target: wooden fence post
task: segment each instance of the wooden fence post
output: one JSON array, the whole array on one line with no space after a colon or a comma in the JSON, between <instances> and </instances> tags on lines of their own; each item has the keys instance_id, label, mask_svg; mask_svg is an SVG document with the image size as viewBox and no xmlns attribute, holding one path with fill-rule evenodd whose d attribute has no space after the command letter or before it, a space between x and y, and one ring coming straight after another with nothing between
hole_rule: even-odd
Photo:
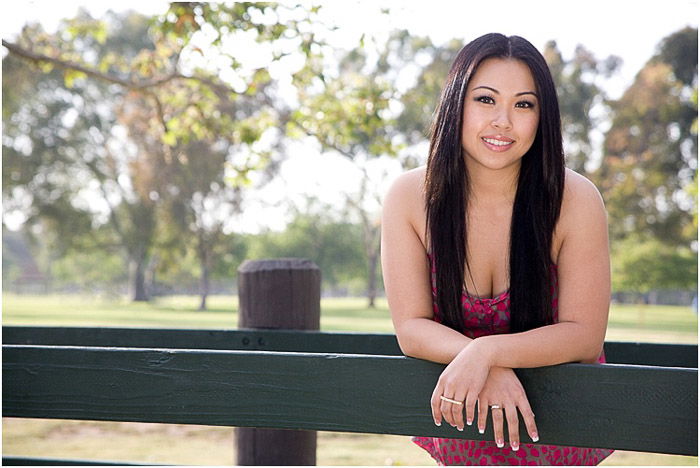
<instances>
[{"instance_id":1,"label":"wooden fence post","mask_svg":"<svg viewBox=\"0 0 700 468\"><path fill-rule=\"evenodd\" d=\"M238 269L239 318L238 327L250 329L271 329L320 330L320 289L321 273L317 265L306 259L285 258L246 261ZM275 465L316 465L317 436L316 431L288 430L253 428L236 428L237 464L250 466Z\"/></svg>"}]
</instances>

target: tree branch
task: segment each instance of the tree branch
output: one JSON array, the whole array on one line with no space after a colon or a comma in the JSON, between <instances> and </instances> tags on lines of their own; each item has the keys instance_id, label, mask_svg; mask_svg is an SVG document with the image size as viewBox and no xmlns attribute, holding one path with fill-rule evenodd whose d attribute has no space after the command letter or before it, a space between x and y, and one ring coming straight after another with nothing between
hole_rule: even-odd
<instances>
[{"instance_id":1,"label":"tree branch","mask_svg":"<svg viewBox=\"0 0 700 468\"><path fill-rule=\"evenodd\" d=\"M179 79L184 80L192 80L197 81L218 91L228 93L236 93L231 87L215 82L209 78L193 76L188 76L175 72L157 79L141 81L132 81L123 79L71 61L68 61L31 51L20 46L9 42L3 39L2 44L10 53L27 60L37 63L41 62L48 63L63 69L78 71L97 79L119 85L130 90L142 90L157 87L170 81Z\"/></svg>"}]
</instances>

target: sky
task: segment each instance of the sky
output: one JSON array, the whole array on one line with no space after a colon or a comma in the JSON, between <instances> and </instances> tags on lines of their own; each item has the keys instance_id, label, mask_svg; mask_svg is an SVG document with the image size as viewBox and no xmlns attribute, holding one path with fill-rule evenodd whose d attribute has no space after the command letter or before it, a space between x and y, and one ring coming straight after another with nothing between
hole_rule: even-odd
<instances>
[{"instance_id":1,"label":"sky","mask_svg":"<svg viewBox=\"0 0 700 468\"><path fill-rule=\"evenodd\" d=\"M602 84L611 98L619 97L646 61L653 55L660 40L685 26L697 27L699 15L698 0L588 0L575 2L563 0L499 0L495 1L425 0L326 0L313 2L322 5L321 11L328 24L339 26L332 39L340 47L353 47L363 33L381 36L394 29L405 28L415 35L427 35L437 44L456 38L462 39L466 42L488 32L522 35L542 51L547 40L555 40L565 59L571 57L577 44L582 44L600 59L613 55L621 56L623 63L618 77ZM267 205L303 198L304 193L315 193L332 202L340 203L344 192L353 190L358 181L350 175L358 171L339 156L321 155L312 146L302 144L292 149L293 157L283 164L281 173L267 189L257 192L247 211L256 213L257 217L240 220L247 231L255 231L261 227L283 228L285 207L273 208ZM131 9L147 14L162 13L167 7L167 2L159 0L121 0L117 2L61 0L32 0L13 3L0 18L0 29L3 39L11 39L27 21L40 21L49 32L56 27L60 19L73 16L80 6L86 6L94 16L100 16L109 9L120 11ZM380 184L386 184L388 179L377 174L386 172L395 173L400 169L390 162L380 162L374 168ZM380 14L383 8L389 8L390 15Z\"/></svg>"}]
</instances>

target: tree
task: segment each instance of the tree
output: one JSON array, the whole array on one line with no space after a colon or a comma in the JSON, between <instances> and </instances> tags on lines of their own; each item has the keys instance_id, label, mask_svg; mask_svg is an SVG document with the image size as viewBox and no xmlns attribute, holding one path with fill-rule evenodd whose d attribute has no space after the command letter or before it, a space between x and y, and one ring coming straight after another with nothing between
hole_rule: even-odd
<instances>
[{"instance_id":1,"label":"tree","mask_svg":"<svg viewBox=\"0 0 700 468\"><path fill-rule=\"evenodd\" d=\"M211 180L201 182L200 175L185 174L195 166L186 162L185 148L193 141L206 142L207 154L228 153L231 146L252 146L262 135L261 128L274 125L274 112L271 96L266 92L272 80L267 69L246 67L241 60L227 52L227 41L238 34L252 34L255 42L270 46L270 60L275 61L294 51L310 54L315 37L303 31L315 9L292 8L266 3L238 3L231 5L204 3L173 3L166 14L159 18L149 30L134 31L123 36L144 41L137 50L119 48L129 41L112 39L114 31L84 15L66 23L63 31L52 37L44 35L39 42L28 33L17 43L2 42L12 55L33 62L46 69L63 69L67 88L90 79L109 86L120 123L129 130L131 148L126 144L118 156L102 155L87 165L99 185L110 212L109 219L119 240L131 259L135 300L147 299L143 274L150 258L156 223L157 200L171 199L171 206L184 207L194 221L183 224L195 227L202 264L203 288L205 292L212 248L219 238L215 224L202 229L204 200L211 200L210 191L178 190L177 183L199 180L198 187L222 187L228 183L245 184L248 172L266 165L260 157L271 157L271 152L248 148L247 155L234 162L219 158L220 163ZM117 31L128 30L133 22L133 14L116 27ZM198 62L196 56L207 58L211 55L219 58L214 65ZM108 151L105 141L115 140L103 131L98 143L103 145L103 153ZM190 201L175 200L175 194L192 197ZM235 85L223 81L224 70ZM127 184L124 180L124 170L132 176ZM64 41L66 34L72 37L72 41ZM207 45L207 57L201 50ZM119 219L122 212L128 222Z\"/></svg>"},{"instance_id":2,"label":"tree","mask_svg":"<svg viewBox=\"0 0 700 468\"><path fill-rule=\"evenodd\" d=\"M632 236L615 244L612 253L613 275L613 291L628 291L644 293L660 289L696 289L698 271L697 254L688 247L674 247L655 239L645 239L638 236Z\"/></svg>"},{"instance_id":3,"label":"tree","mask_svg":"<svg viewBox=\"0 0 700 468\"><path fill-rule=\"evenodd\" d=\"M321 270L324 289L335 289L358 280L366 281L367 269L363 257L364 249L362 241L361 225L348 222L347 217L337 214L337 210L315 198L307 198L305 207L292 207L292 220L282 232L267 231L249 238L249 253L254 258L299 257L308 258L316 263Z\"/></svg>"},{"instance_id":4,"label":"tree","mask_svg":"<svg viewBox=\"0 0 700 468\"><path fill-rule=\"evenodd\" d=\"M385 43L379 44L370 38L363 37L358 47L341 55L334 75L323 70L321 64L316 64L316 74L306 70L295 77L300 86L300 106L292 115L290 122L291 135L311 136L319 142L323 150L337 153L353 162L361 176L357 193L346 195L346 204L363 227L362 234L367 270L367 294L369 307L374 307L379 276L380 220L379 211L383 194L376 191L377 179L370 176L371 163L380 158L400 158L407 166L416 166L416 157L402 158L401 150L415 141L415 137L404 131L417 124L411 120L419 114L407 115L399 125L398 116L402 112L391 107L408 108L400 102L404 91L395 86L399 76L408 71L418 76L419 71L413 65L416 55L424 53L427 58L434 48L428 39L412 37L407 31L394 31Z\"/></svg>"},{"instance_id":5,"label":"tree","mask_svg":"<svg viewBox=\"0 0 700 468\"><path fill-rule=\"evenodd\" d=\"M551 71L556 85L561 115L564 140L568 167L582 174L589 172L585 165L591 160L594 153L591 141L591 133L601 122L601 118L594 117L596 108L606 109L608 99L602 88L597 83L601 77L608 78L617 71L621 63L620 57L612 56L600 61L582 45L578 45L571 60L565 61L558 49L555 41L549 41L546 45L543 53ZM597 115L605 115L600 110Z\"/></svg>"},{"instance_id":6,"label":"tree","mask_svg":"<svg viewBox=\"0 0 700 468\"><path fill-rule=\"evenodd\" d=\"M612 240L625 239L634 233L653 237L672 246L689 245L697 236L697 231L689 238L695 203L684 189L692 183L697 167L697 103L692 100L693 91L689 82L697 91L697 56L687 55L694 66L680 63L674 53L668 56L664 53L684 47L688 50L697 49L697 29L693 32L686 29L674 34L663 40L658 54L649 60L620 99L614 103L612 125L605 138L603 164L593 176L605 199L610 217ZM695 70L694 78L690 79L689 70ZM687 81L679 81L679 76Z\"/></svg>"}]
</instances>

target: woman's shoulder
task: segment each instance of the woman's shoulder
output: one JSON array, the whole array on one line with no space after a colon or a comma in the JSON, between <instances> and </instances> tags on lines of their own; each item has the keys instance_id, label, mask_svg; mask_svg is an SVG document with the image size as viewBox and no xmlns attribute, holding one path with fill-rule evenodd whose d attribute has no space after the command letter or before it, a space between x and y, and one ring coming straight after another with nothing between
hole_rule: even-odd
<instances>
[{"instance_id":1,"label":"woman's shoulder","mask_svg":"<svg viewBox=\"0 0 700 468\"><path fill-rule=\"evenodd\" d=\"M562 213L565 209L567 212L572 210L577 211L581 209L591 208L604 209L603 200L596 186L586 177L568 168L566 170L564 191L562 203Z\"/></svg>"},{"instance_id":2,"label":"woman's shoulder","mask_svg":"<svg viewBox=\"0 0 700 468\"><path fill-rule=\"evenodd\" d=\"M409 224L422 239L425 228L425 208L424 193L425 165L402 173L394 180L386 194L383 205L383 222L390 223Z\"/></svg>"},{"instance_id":3,"label":"woman's shoulder","mask_svg":"<svg viewBox=\"0 0 700 468\"><path fill-rule=\"evenodd\" d=\"M600 223L607 223L607 216L602 196L595 185L586 177L570 169L566 169L566 174L564 191L558 227L561 234L565 233L572 230L579 230L586 227Z\"/></svg>"},{"instance_id":4,"label":"woman's shoulder","mask_svg":"<svg viewBox=\"0 0 700 468\"><path fill-rule=\"evenodd\" d=\"M414 169L409 170L396 177L390 186L385 198L385 203L413 206L417 203L423 204L424 184L426 170L426 166L421 166Z\"/></svg>"}]
</instances>

